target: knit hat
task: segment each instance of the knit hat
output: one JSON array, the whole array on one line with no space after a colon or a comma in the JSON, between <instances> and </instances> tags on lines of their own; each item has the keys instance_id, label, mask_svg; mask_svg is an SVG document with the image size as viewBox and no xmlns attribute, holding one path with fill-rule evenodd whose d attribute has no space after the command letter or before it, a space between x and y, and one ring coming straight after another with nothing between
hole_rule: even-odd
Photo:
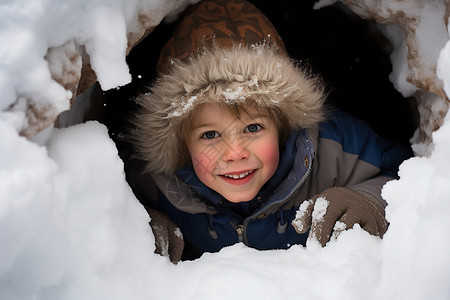
<instances>
[{"instance_id":1,"label":"knit hat","mask_svg":"<svg viewBox=\"0 0 450 300\"><path fill-rule=\"evenodd\" d=\"M292 129L308 128L316 125L322 120L324 96L320 79L311 75L308 70L303 69L287 56L282 39L268 19L254 5L242 0L222 0L218 1L204 1L192 7L184 16L177 27L172 37L163 48L158 64L159 78L150 89L150 93L142 94L137 100L142 109L132 119L136 129L132 138L136 146L139 158L147 162L146 171L171 173L180 167L180 162L186 150L181 132L181 123L198 104L216 102L231 104L245 103L250 100L264 108L276 108L284 114Z\"/></svg>"}]
</instances>

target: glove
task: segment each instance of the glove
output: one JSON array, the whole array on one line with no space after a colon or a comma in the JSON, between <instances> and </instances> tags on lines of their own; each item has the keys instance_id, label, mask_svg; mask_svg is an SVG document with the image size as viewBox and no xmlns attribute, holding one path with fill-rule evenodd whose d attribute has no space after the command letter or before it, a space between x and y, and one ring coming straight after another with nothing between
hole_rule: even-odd
<instances>
[{"instance_id":1,"label":"glove","mask_svg":"<svg viewBox=\"0 0 450 300\"><path fill-rule=\"evenodd\" d=\"M342 231L351 228L357 223L366 231L373 235L382 237L387 230L388 224L385 218L385 214L384 207L380 204L369 198L350 189L341 187L334 187L328 189L309 200L302 203L292 223L295 229L299 234L304 233L310 228L309 239L317 240L323 247L332 238L336 239Z\"/></svg>"},{"instance_id":2,"label":"glove","mask_svg":"<svg viewBox=\"0 0 450 300\"><path fill-rule=\"evenodd\" d=\"M156 245L155 253L168 257L176 265L181 259L184 247L184 242L182 234L180 230L173 221L168 218L168 216L156 210L146 207L146 209L149 214L151 218L150 225L152 229L153 233L155 237L155 247Z\"/></svg>"}]
</instances>

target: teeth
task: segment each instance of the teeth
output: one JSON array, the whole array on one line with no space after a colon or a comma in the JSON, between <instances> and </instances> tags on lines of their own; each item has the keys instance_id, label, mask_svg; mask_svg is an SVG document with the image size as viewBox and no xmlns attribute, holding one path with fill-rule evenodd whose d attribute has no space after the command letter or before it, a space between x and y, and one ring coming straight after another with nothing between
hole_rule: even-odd
<instances>
[{"instance_id":1,"label":"teeth","mask_svg":"<svg viewBox=\"0 0 450 300\"><path fill-rule=\"evenodd\" d=\"M224 176L229 178L238 179L246 177L248 175L254 171L249 171L238 175L236 174L237 175L233 175L225 174Z\"/></svg>"}]
</instances>

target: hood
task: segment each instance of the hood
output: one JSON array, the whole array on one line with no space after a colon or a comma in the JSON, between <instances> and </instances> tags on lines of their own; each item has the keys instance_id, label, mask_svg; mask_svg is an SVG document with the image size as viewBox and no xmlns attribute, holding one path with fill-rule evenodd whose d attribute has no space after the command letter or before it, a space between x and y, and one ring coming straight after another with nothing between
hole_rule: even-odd
<instances>
[{"instance_id":1,"label":"hood","mask_svg":"<svg viewBox=\"0 0 450 300\"><path fill-rule=\"evenodd\" d=\"M210 1L203 1L195 5L190 7L182 14L181 19L176 27L172 36L163 48L158 63L158 71L161 73L166 73L174 59L181 60L187 60L207 48L212 48L213 45L217 46L222 49L230 49L238 45L242 47L249 47L263 43L268 43L273 45L280 54L287 56L287 52L282 39L275 28L265 15L253 5L246 1L238 0L214 0Z\"/></svg>"},{"instance_id":2,"label":"hood","mask_svg":"<svg viewBox=\"0 0 450 300\"><path fill-rule=\"evenodd\" d=\"M308 69L304 69L287 56L282 40L269 20L255 7L246 1L236 0L224 0L220 1L204 1L191 8L183 17L169 42L163 48L158 67L160 76L150 89L150 93L141 95L137 100L142 109L133 119L135 129L132 139L137 148L139 158L147 162L147 171L155 172L172 173L181 166L180 162L186 151L180 129L181 123L197 104L211 102L220 102L230 104L252 100L262 107L270 108L275 107L283 112L289 122L291 129L309 128L317 125L323 118L323 103L324 99L323 86L320 79L311 75Z\"/></svg>"}]
</instances>

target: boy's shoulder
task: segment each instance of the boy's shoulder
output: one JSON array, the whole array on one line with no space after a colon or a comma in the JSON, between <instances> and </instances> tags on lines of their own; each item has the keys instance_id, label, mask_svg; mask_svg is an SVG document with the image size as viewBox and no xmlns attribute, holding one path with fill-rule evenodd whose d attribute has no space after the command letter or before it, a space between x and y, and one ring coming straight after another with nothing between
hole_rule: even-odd
<instances>
[{"instance_id":1,"label":"boy's shoulder","mask_svg":"<svg viewBox=\"0 0 450 300\"><path fill-rule=\"evenodd\" d=\"M337 109L333 109L327 116L327 119L319 124L319 138L324 138L333 140L342 144L347 143L365 143L367 137L375 133L369 124L343 111Z\"/></svg>"}]
</instances>

